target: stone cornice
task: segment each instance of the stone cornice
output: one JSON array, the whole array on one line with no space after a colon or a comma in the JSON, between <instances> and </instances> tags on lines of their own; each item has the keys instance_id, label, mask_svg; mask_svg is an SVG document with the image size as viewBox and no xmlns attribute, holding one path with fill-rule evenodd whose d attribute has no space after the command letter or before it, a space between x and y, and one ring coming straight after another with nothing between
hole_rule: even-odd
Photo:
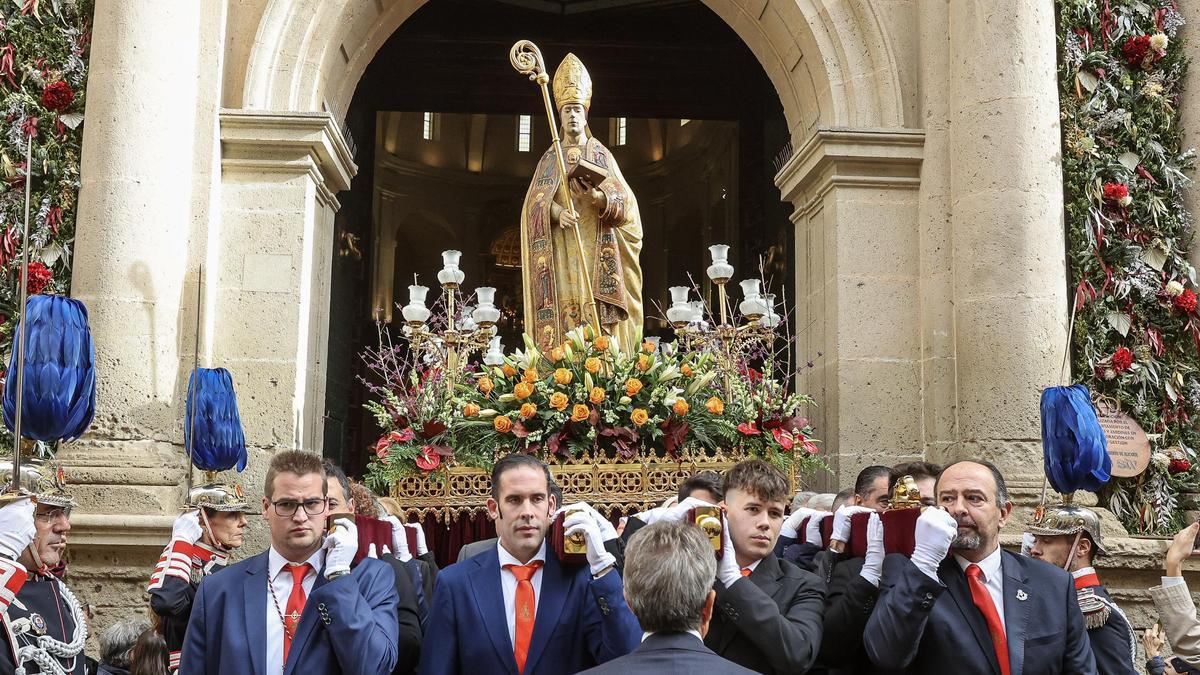
<instances>
[{"instance_id":1,"label":"stone cornice","mask_svg":"<svg viewBox=\"0 0 1200 675\"><path fill-rule=\"evenodd\" d=\"M816 130L789 159L775 177L775 182L781 191L783 199L797 205L797 212L804 212L834 186L853 186L916 189L919 185L920 168L923 157L924 131L907 129L866 129L823 128Z\"/></svg>"},{"instance_id":2,"label":"stone cornice","mask_svg":"<svg viewBox=\"0 0 1200 675\"><path fill-rule=\"evenodd\" d=\"M80 513L76 511L71 518L71 529L67 539L72 546L102 546L143 547L161 549L170 538L174 517L167 515L110 514Z\"/></svg>"},{"instance_id":3,"label":"stone cornice","mask_svg":"<svg viewBox=\"0 0 1200 675\"><path fill-rule=\"evenodd\" d=\"M358 169L333 117L327 113L278 112L223 108L220 115L222 166L223 171L309 173L321 190L325 199L336 204L333 194L348 188Z\"/></svg>"}]
</instances>

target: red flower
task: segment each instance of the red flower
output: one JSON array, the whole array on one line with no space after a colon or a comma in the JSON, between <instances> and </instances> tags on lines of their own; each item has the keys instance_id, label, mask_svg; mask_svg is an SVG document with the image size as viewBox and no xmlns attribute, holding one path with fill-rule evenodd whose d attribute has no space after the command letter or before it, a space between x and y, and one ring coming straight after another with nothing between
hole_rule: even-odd
<instances>
[{"instance_id":1,"label":"red flower","mask_svg":"<svg viewBox=\"0 0 1200 675\"><path fill-rule=\"evenodd\" d=\"M1151 49L1150 42L1150 36L1146 35L1139 35L1128 38L1122 47L1123 54L1128 64L1134 66L1139 66L1143 64Z\"/></svg>"},{"instance_id":2,"label":"red flower","mask_svg":"<svg viewBox=\"0 0 1200 675\"><path fill-rule=\"evenodd\" d=\"M52 272L42 263L37 261L28 264L28 291L29 295L34 295L41 294L49 284L52 279Z\"/></svg>"},{"instance_id":3,"label":"red flower","mask_svg":"<svg viewBox=\"0 0 1200 675\"><path fill-rule=\"evenodd\" d=\"M416 466L425 471L431 471L436 469L440 466L441 456L432 445L426 445L421 450L415 461Z\"/></svg>"},{"instance_id":4,"label":"red flower","mask_svg":"<svg viewBox=\"0 0 1200 675\"><path fill-rule=\"evenodd\" d=\"M808 440L804 440L802 444L803 448L808 454L813 455L818 454L819 448L815 442Z\"/></svg>"},{"instance_id":5,"label":"red flower","mask_svg":"<svg viewBox=\"0 0 1200 675\"><path fill-rule=\"evenodd\" d=\"M64 81L60 80L51 83L46 86L41 97L41 102L44 107L50 110L58 112L65 110L70 106L74 99L75 95L69 84Z\"/></svg>"},{"instance_id":6,"label":"red flower","mask_svg":"<svg viewBox=\"0 0 1200 675\"><path fill-rule=\"evenodd\" d=\"M1185 289L1181 294L1173 298L1172 302L1177 309L1186 314L1194 312L1197 308L1197 295L1190 289Z\"/></svg>"},{"instance_id":7,"label":"red flower","mask_svg":"<svg viewBox=\"0 0 1200 675\"><path fill-rule=\"evenodd\" d=\"M781 428L777 428L772 431L772 434L778 444L786 450L791 450L794 446L794 438L791 433Z\"/></svg>"},{"instance_id":8,"label":"red flower","mask_svg":"<svg viewBox=\"0 0 1200 675\"><path fill-rule=\"evenodd\" d=\"M737 428L740 433L747 436L756 435L760 435L761 431L756 426L754 422L740 423Z\"/></svg>"},{"instance_id":9,"label":"red flower","mask_svg":"<svg viewBox=\"0 0 1200 675\"><path fill-rule=\"evenodd\" d=\"M1103 186L1103 195L1105 200L1112 202L1119 202L1130 194L1127 185L1120 183L1105 183Z\"/></svg>"},{"instance_id":10,"label":"red flower","mask_svg":"<svg viewBox=\"0 0 1200 675\"><path fill-rule=\"evenodd\" d=\"M1175 474L1187 471L1191 468L1191 464L1189 460L1185 459L1174 459L1169 462L1168 471L1171 474Z\"/></svg>"},{"instance_id":11,"label":"red flower","mask_svg":"<svg viewBox=\"0 0 1200 675\"><path fill-rule=\"evenodd\" d=\"M417 437L411 427L407 427L398 432L392 432L387 435L395 442L408 442L413 440Z\"/></svg>"},{"instance_id":12,"label":"red flower","mask_svg":"<svg viewBox=\"0 0 1200 675\"><path fill-rule=\"evenodd\" d=\"M1120 347L1114 353L1111 360L1113 369L1120 373L1126 371L1132 366L1133 360L1133 354L1128 348Z\"/></svg>"},{"instance_id":13,"label":"red flower","mask_svg":"<svg viewBox=\"0 0 1200 675\"><path fill-rule=\"evenodd\" d=\"M379 459L386 460L391 446L391 441L386 435L377 440L375 447L375 453Z\"/></svg>"}]
</instances>

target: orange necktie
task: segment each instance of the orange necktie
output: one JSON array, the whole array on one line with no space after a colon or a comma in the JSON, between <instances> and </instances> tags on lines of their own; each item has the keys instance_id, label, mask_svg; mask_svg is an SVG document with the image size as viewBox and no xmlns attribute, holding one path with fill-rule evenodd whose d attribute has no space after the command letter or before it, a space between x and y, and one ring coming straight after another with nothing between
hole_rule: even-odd
<instances>
[{"instance_id":1,"label":"orange necktie","mask_svg":"<svg viewBox=\"0 0 1200 675\"><path fill-rule=\"evenodd\" d=\"M751 575L753 571L749 568L743 568L740 570L742 578L743 577L747 577Z\"/></svg>"},{"instance_id":2,"label":"orange necktie","mask_svg":"<svg viewBox=\"0 0 1200 675\"><path fill-rule=\"evenodd\" d=\"M504 565L518 580L514 603L515 615L514 657L518 668L518 672L523 672L527 657L535 620L536 611L535 594L531 579L534 574L542 565L542 561L533 561L526 565Z\"/></svg>"},{"instance_id":3,"label":"orange necktie","mask_svg":"<svg viewBox=\"0 0 1200 675\"><path fill-rule=\"evenodd\" d=\"M284 635L283 650L283 660L286 665L291 645L299 623L306 601L306 595L302 583L307 573L311 568L311 564L306 563L299 565L289 565L287 568L293 576L293 586L286 605L286 612L283 618Z\"/></svg>"},{"instance_id":4,"label":"orange necktie","mask_svg":"<svg viewBox=\"0 0 1200 675\"><path fill-rule=\"evenodd\" d=\"M985 619L1002 675L1010 675L1010 668L1005 630L991 596L982 578L982 570L978 565L971 563L965 571L973 601L983 615Z\"/></svg>"}]
</instances>

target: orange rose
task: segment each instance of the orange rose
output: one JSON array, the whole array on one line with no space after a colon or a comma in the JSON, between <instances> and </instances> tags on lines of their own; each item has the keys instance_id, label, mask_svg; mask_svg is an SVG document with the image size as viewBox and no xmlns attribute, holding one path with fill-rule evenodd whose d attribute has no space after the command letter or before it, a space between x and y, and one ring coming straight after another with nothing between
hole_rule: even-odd
<instances>
[{"instance_id":1,"label":"orange rose","mask_svg":"<svg viewBox=\"0 0 1200 675\"><path fill-rule=\"evenodd\" d=\"M474 417L478 415L480 411L480 407L473 403L467 403L463 408L462 413L464 417Z\"/></svg>"},{"instance_id":2,"label":"orange rose","mask_svg":"<svg viewBox=\"0 0 1200 675\"><path fill-rule=\"evenodd\" d=\"M525 399L532 395L534 391L534 386L527 382L518 382L513 390L514 396L519 400Z\"/></svg>"},{"instance_id":3,"label":"orange rose","mask_svg":"<svg viewBox=\"0 0 1200 675\"><path fill-rule=\"evenodd\" d=\"M648 421L649 417L648 413L645 409L637 408L631 412L631 421L637 426L642 426Z\"/></svg>"},{"instance_id":4,"label":"orange rose","mask_svg":"<svg viewBox=\"0 0 1200 675\"><path fill-rule=\"evenodd\" d=\"M550 351L549 357L551 361L557 362L565 359L566 357L565 351L563 347L556 347Z\"/></svg>"},{"instance_id":5,"label":"orange rose","mask_svg":"<svg viewBox=\"0 0 1200 675\"><path fill-rule=\"evenodd\" d=\"M693 369L689 364L685 364L681 366L680 372L685 376L690 378L693 374Z\"/></svg>"},{"instance_id":6,"label":"orange rose","mask_svg":"<svg viewBox=\"0 0 1200 675\"><path fill-rule=\"evenodd\" d=\"M513 426L512 420L506 416L497 416L493 422L494 429L498 432L503 434L511 431Z\"/></svg>"},{"instance_id":7,"label":"orange rose","mask_svg":"<svg viewBox=\"0 0 1200 675\"><path fill-rule=\"evenodd\" d=\"M560 385L566 385L571 383L573 379L573 375L571 371L565 368L559 368L554 371L554 381Z\"/></svg>"},{"instance_id":8,"label":"orange rose","mask_svg":"<svg viewBox=\"0 0 1200 675\"><path fill-rule=\"evenodd\" d=\"M502 366L502 372L504 376L510 378L516 376L516 369L507 363Z\"/></svg>"},{"instance_id":9,"label":"orange rose","mask_svg":"<svg viewBox=\"0 0 1200 675\"><path fill-rule=\"evenodd\" d=\"M572 408L571 421L576 422L582 422L587 420L590 416L590 410L585 404L575 404Z\"/></svg>"},{"instance_id":10,"label":"orange rose","mask_svg":"<svg viewBox=\"0 0 1200 675\"><path fill-rule=\"evenodd\" d=\"M593 343L595 349L601 351L607 350L609 347L609 336L601 335L596 338Z\"/></svg>"},{"instance_id":11,"label":"orange rose","mask_svg":"<svg viewBox=\"0 0 1200 675\"><path fill-rule=\"evenodd\" d=\"M652 354L655 350L655 346L653 342L648 341L644 341L641 346L642 351L647 354Z\"/></svg>"},{"instance_id":12,"label":"orange rose","mask_svg":"<svg viewBox=\"0 0 1200 675\"><path fill-rule=\"evenodd\" d=\"M536 413L538 409L536 404L532 403L524 403L520 409L520 414L521 418L527 420L533 417Z\"/></svg>"},{"instance_id":13,"label":"orange rose","mask_svg":"<svg viewBox=\"0 0 1200 675\"><path fill-rule=\"evenodd\" d=\"M585 362L584 366L587 371L592 374L597 374L601 366L601 361L597 358L593 357L589 357Z\"/></svg>"},{"instance_id":14,"label":"orange rose","mask_svg":"<svg viewBox=\"0 0 1200 675\"><path fill-rule=\"evenodd\" d=\"M713 415L720 415L724 412L725 406L721 399L713 395L705 404L706 409Z\"/></svg>"},{"instance_id":15,"label":"orange rose","mask_svg":"<svg viewBox=\"0 0 1200 675\"><path fill-rule=\"evenodd\" d=\"M606 396L604 389L597 387L593 387L589 394L589 401L594 404L599 404L605 400Z\"/></svg>"},{"instance_id":16,"label":"orange rose","mask_svg":"<svg viewBox=\"0 0 1200 675\"><path fill-rule=\"evenodd\" d=\"M680 417L686 416L690 409L689 405L686 400L678 397L672 407L674 414Z\"/></svg>"},{"instance_id":17,"label":"orange rose","mask_svg":"<svg viewBox=\"0 0 1200 675\"><path fill-rule=\"evenodd\" d=\"M554 392L549 399L549 404L551 408L561 411L565 409L568 403L568 399L567 395L561 392Z\"/></svg>"},{"instance_id":18,"label":"orange rose","mask_svg":"<svg viewBox=\"0 0 1200 675\"><path fill-rule=\"evenodd\" d=\"M649 369L651 364L651 360L649 356L645 354L642 354L638 356L637 369L641 372L645 372Z\"/></svg>"},{"instance_id":19,"label":"orange rose","mask_svg":"<svg viewBox=\"0 0 1200 675\"><path fill-rule=\"evenodd\" d=\"M643 389L643 383L639 380L635 378L629 378L625 384L625 389L626 395L632 398L638 394Z\"/></svg>"},{"instance_id":20,"label":"orange rose","mask_svg":"<svg viewBox=\"0 0 1200 675\"><path fill-rule=\"evenodd\" d=\"M539 377L538 371L535 368L525 369L523 376L523 381L527 383L535 383L538 381Z\"/></svg>"},{"instance_id":21,"label":"orange rose","mask_svg":"<svg viewBox=\"0 0 1200 675\"><path fill-rule=\"evenodd\" d=\"M480 392L488 396L494 389L494 384L490 378L486 377L481 377L478 381L477 386Z\"/></svg>"}]
</instances>

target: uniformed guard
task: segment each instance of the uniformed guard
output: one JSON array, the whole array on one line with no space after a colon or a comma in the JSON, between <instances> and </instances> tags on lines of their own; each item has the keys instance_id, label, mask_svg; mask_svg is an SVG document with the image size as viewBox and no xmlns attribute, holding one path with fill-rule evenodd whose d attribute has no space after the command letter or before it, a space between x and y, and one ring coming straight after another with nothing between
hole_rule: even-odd
<instances>
[{"instance_id":1,"label":"uniformed guard","mask_svg":"<svg viewBox=\"0 0 1200 675\"><path fill-rule=\"evenodd\" d=\"M50 571L62 563L70 527L70 515L76 503L66 489L65 476L60 468L26 463L20 467L21 485L31 496L6 493L0 507L0 658L0 673L64 675L84 675L86 666L83 652L87 635L87 628L81 605L66 584ZM0 461L0 486L12 482L12 463Z\"/></svg>"},{"instance_id":2,"label":"uniformed guard","mask_svg":"<svg viewBox=\"0 0 1200 675\"><path fill-rule=\"evenodd\" d=\"M1124 613L1111 599L1092 565L1096 556L1105 555L1101 537L1099 517L1093 510L1073 504L1070 494L1066 495L1062 503L1045 508L1035 519L1028 531L1032 536L1029 555L1064 568L1072 574L1080 607L1084 617L1098 672L1107 675L1125 675L1139 672L1134 666L1136 655L1136 637Z\"/></svg>"},{"instance_id":3,"label":"uniformed guard","mask_svg":"<svg viewBox=\"0 0 1200 675\"><path fill-rule=\"evenodd\" d=\"M177 517L173 526L171 540L164 549L151 580L148 591L152 610L157 618L157 624L170 652L170 671L176 673L196 590L201 580L229 565L229 553L242 545L248 505L239 485L211 482L189 490L184 513Z\"/></svg>"}]
</instances>

